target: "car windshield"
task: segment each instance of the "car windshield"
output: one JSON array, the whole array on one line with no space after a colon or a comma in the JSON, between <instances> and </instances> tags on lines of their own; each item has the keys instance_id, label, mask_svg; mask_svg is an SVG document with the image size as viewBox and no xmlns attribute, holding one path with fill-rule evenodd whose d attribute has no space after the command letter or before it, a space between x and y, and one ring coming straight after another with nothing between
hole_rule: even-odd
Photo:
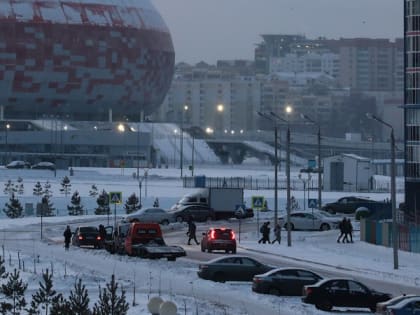
<instances>
[{"instance_id":1,"label":"car windshield","mask_svg":"<svg viewBox=\"0 0 420 315\"><path fill-rule=\"evenodd\" d=\"M80 230L80 232L85 233L94 233L98 232L98 229L95 227L81 227Z\"/></svg>"}]
</instances>

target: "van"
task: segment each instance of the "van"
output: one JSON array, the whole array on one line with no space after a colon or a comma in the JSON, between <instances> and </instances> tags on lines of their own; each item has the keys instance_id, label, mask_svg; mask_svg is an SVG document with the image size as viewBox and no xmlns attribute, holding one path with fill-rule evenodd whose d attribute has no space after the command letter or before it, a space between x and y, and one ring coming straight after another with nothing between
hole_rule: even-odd
<instances>
[{"instance_id":1,"label":"van","mask_svg":"<svg viewBox=\"0 0 420 315\"><path fill-rule=\"evenodd\" d=\"M163 237L161 229L159 223L145 223L135 222L131 224L125 239L125 249L128 255L134 255L136 251L132 248L139 244L145 245L151 242L156 243L160 245L164 245Z\"/></svg>"}]
</instances>

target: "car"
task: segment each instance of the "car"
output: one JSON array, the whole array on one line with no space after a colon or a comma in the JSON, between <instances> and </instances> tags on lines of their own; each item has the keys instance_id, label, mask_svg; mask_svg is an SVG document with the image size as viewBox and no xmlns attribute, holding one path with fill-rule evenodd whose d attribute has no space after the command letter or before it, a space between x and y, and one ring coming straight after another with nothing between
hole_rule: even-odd
<instances>
[{"instance_id":1,"label":"car","mask_svg":"<svg viewBox=\"0 0 420 315\"><path fill-rule=\"evenodd\" d=\"M376 314L380 314L384 315L389 314L388 309L388 307L395 305L406 299L408 299L414 297L420 298L420 296L412 294L405 294L401 295L394 297L391 299L384 302L377 303L376 308Z\"/></svg>"},{"instance_id":2,"label":"car","mask_svg":"<svg viewBox=\"0 0 420 315\"><path fill-rule=\"evenodd\" d=\"M314 304L319 310L330 311L334 307L344 307L369 308L372 312L376 312L376 303L387 301L393 297L387 293L378 292L370 288L358 281L352 279L338 278L334 278L332 279L325 279L320 281L313 285L305 285L303 291L304 295L302 298L303 303Z\"/></svg>"},{"instance_id":3,"label":"car","mask_svg":"<svg viewBox=\"0 0 420 315\"><path fill-rule=\"evenodd\" d=\"M30 168L35 169L40 169L55 170L56 168L55 164L51 162L40 162L35 164Z\"/></svg>"},{"instance_id":4,"label":"car","mask_svg":"<svg viewBox=\"0 0 420 315\"><path fill-rule=\"evenodd\" d=\"M359 197L353 196L349 196L347 197L343 197L334 202L325 204L321 209L333 214L338 213L349 214L353 214L359 207L364 207L368 209L375 208L379 206L383 206L388 203L376 201L366 198Z\"/></svg>"},{"instance_id":5,"label":"car","mask_svg":"<svg viewBox=\"0 0 420 315\"><path fill-rule=\"evenodd\" d=\"M191 216L194 221L199 221L203 222L207 221L211 221L215 219L215 213L213 209L206 205L202 204L196 205L185 205L169 211L173 217L176 222L184 222L188 221Z\"/></svg>"},{"instance_id":6,"label":"car","mask_svg":"<svg viewBox=\"0 0 420 315\"><path fill-rule=\"evenodd\" d=\"M31 167L29 163L25 161L17 160L11 162L6 165L6 168L11 169L27 169Z\"/></svg>"},{"instance_id":7,"label":"car","mask_svg":"<svg viewBox=\"0 0 420 315\"><path fill-rule=\"evenodd\" d=\"M319 230L323 231L337 228L342 218L337 216L329 216L320 211L315 210L313 211L295 211L290 214L290 220L291 230ZM287 230L287 216L281 216L280 221L281 225Z\"/></svg>"},{"instance_id":8,"label":"car","mask_svg":"<svg viewBox=\"0 0 420 315\"><path fill-rule=\"evenodd\" d=\"M239 210L235 211L235 218L240 219L250 218L254 217L254 212L252 208L244 208L246 209L240 208Z\"/></svg>"},{"instance_id":9,"label":"car","mask_svg":"<svg viewBox=\"0 0 420 315\"><path fill-rule=\"evenodd\" d=\"M206 249L209 253L215 250L222 250L228 253L229 251L234 254L236 253L236 238L235 234L233 230L229 228L211 228L206 232L201 234L203 235L201 242L201 251L205 253Z\"/></svg>"},{"instance_id":10,"label":"car","mask_svg":"<svg viewBox=\"0 0 420 315\"><path fill-rule=\"evenodd\" d=\"M277 295L301 296L303 288L306 285L314 284L323 279L323 277L309 270L298 268L289 268L280 268L274 269L262 274L254 276L252 286L252 291L259 293Z\"/></svg>"},{"instance_id":11,"label":"car","mask_svg":"<svg viewBox=\"0 0 420 315\"><path fill-rule=\"evenodd\" d=\"M394 304L388 306L385 314L390 315L419 315L420 313L420 296L413 296L411 297L407 297L399 301L398 303Z\"/></svg>"},{"instance_id":12,"label":"car","mask_svg":"<svg viewBox=\"0 0 420 315\"><path fill-rule=\"evenodd\" d=\"M217 258L204 263L199 264L199 269L197 273L199 277L206 280L210 280L218 282L233 281L251 281L255 275L264 273L270 270L274 269L274 267L264 264L250 257L235 255L230 255Z\"/></svg>"},{"instance_id":13,"label":"car","mask_svg":"<svg viewBox=\"0 0 420 315\"><path fill-rule=\"evenodd\" d=\"M173 215L172 215L162 208L154 207L149 208L141 209L129 214L124 217L124 221L129 222L139 222L154 223L158 223L164 225L168 225L169 223L174 221Z\"/></svg>"},{"instance_id":14,"label":"car","mask_svg":"<svg viewBox=\"0 0 420 315\"><path fill-rule=\"evenodd\" d=\"M95 226L81 226L77 227L72 237L72 245L75 246L81 247L82 246L92 246L95 248L100 248L102 244L103 243L97 227Z\"/></svg>"},{"instance_id":15,"label":"car","mask_svg":"<svg viewBox=\"0 0 420 315\"><path fill-rule=\"evenodd\" d=\"M107 237L104 242L104 246L106 250L112 254L116 253L121 255L125 254L125 239L129 230L131 223L126 222L122 221L117 223L112 227L110 226L106 227L107 233Z\"/></svg>"}]
</instances>

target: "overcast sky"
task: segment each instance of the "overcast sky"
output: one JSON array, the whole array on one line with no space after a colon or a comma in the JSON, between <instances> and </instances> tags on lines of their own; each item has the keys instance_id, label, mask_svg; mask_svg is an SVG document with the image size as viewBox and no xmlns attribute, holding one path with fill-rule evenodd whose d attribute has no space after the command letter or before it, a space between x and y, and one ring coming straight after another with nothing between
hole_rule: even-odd
<instances>
[{"instance_id":1,"label":"overcast sky","mask_svg":"<svg viewBox=\"0 0 420 315\"><path fill-rule=\"evenodd\" d=\"M253 51L256 43L261 42L260 34L269 33L296 34L303 34L310 38L322 36L329 38L337 38L364 37L393 39L403 36L403 1L394 0L244 0L152 0L170 28L175 48L177 62L183 61L191 63L195 63L202 60L213 64L219 59L253 59Z\"/></svg>"}]
</instances>

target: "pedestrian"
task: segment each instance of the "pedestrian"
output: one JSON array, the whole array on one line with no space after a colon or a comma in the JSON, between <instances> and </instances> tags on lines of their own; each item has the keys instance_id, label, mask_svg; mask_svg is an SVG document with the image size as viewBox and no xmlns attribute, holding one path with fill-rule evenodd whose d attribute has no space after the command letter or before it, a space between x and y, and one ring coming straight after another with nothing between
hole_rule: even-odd
<instances>
[{"instance_id":1,"label":"pedestrian","mask_svg":"<svg viewBox=\"0 0 420 315\"><path fill-rule=\"evenodd\" d=\"M99 243L100 247L103 247L104 241L105 243L106 236L107 232L106 234L106 230L104 226L104 225L100 224L99 227L100 245Z\"/></svg>"},{"instance_id":2,"label":"pedestrian","mask_svg":"<svg viewBox=\"0 0 420 315\"><path fill-rule=\"evenodd\" d=\"M262 243L261 242L265 244L266 242L271 243L269 239L270 229L269 224L271 223L268 221L261 226L260 231L262 233L262 237L258 242L258 243Z\"/></svg>"},{"instance_id":3,"label":"pedestrian","mask_svg":"<svg viewBox=\"0 0 420 315\"><path fill-rule=\"evenodd\" d=\"M158 208L159 206L159 199L156 197L153 204L153 207Z\"/></svg>"},{"instance_id":4,"label":"pedestrian","mask_svg":"<svg viewBox=\"0 0 420 315\"><path fill-rule=\"evenodd\" d=\"M276 241L280 244L281 244L281 227L280 223L277 223L274 228L274 233L275 237L273 241L272 242L273 245Z\"/></svg>"},{"instance_id":5,"label":"pedestrian","mask_svg":"<svg viewBox=\"0 0 420 315\"><path fill-rule=\"evenodd\" d=\"M337 243L340 243L341 238L344 236L345 236L344 230L344 226L346 221L346 217L344 217L340 222L338 226L339 230L340 230L340 234L337 240ZM343 237L343 241L344 243L344 239Z\"/></svg>"},{"instance_id":6,"label":"pedestrian","mask_svg":"<svg viewBox=\"0 0 420 315\"><path fill-rule=\"evenodd\" d=\"M262 226L260 228L260 230L259 230L262 236L261 235L261 239L259 239L258 243L260 243L264 241L264 233L266 226L266 222L264 222Z\"/></svg>"},{"instance_id":7,"label":"pedestrian","mask_svg":"<svg viewBox=\"0 0 420 315\"><path fill-rule=\"evenodd\" d=\"M197 245L199 244L199 243L196 238L196 226L191 216L188 220L188 230L187 234L189 237L188 241L188 245L191 245L191 240L194 240Z\"/></svg>"},{"instance_id":8,"label":"pedestrian","mask_svg":"<svg viewBox=\"0 0 420 315\"><path fill-rule=\"evenodd\" d=\"M70 240L71 242L72 233L69 225L68 224L63 234L64 237L65 247L66 250L69 250Z\"/></svg>"},{"instance_id":9,"label":"pedestrian","mask_svg":"<svg viewBox=\"0 0 420 315\"><path fill-rule=\"evenodd\" d=\"M344 226L344 230L345 236L343 240L343 243L345 238L346 240L346 242L349 243L353 243L352 233L353 231L353 227L350 219L348 217L347 219ZM350 242L349 240L350 237Z\"/></svg>"}]
</instances>

